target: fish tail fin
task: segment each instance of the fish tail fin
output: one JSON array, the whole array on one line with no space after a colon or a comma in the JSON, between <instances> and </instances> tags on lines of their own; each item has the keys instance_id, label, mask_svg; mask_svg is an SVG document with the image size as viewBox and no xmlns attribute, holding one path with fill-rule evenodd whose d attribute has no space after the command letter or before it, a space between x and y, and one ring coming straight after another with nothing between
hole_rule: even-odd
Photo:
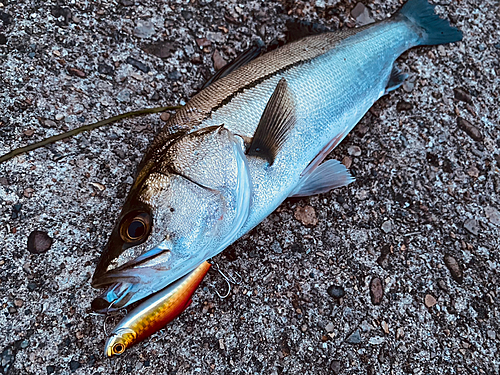
<instances>
[{"instance_id":1,"label":"fish tail fin","mask_svg":"<svg viewBox=\"0 0 500 375\"><path fill-rule=\"evenodd\" d=\"M398 12L397 15L402 15L408 19L414 27L420 37L419 45L435 45L456 42L462 40L462 32L456 28L451 26L448 20L442 19L434 13L434 6L430 4L427 0L408 0Z\"/></svg>"}]
</instances>

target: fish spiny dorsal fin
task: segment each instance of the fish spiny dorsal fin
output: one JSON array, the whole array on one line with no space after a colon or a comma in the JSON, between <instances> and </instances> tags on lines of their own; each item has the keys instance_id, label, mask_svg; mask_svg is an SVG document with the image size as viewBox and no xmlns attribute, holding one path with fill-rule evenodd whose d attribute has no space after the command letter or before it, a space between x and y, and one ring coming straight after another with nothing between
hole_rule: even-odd
<instances>
[{"instance_id":1,"label":"fish spiny dorsal fin","mask_svg":"<svg viewBox=\"0 0 500 375\"><path fill-rule=\"evenodd\" d=\"M223 67L215 73L212 77L208 79L202 87L202 89L207 87L214 82L226 76L237 69L247 64L261 55L265 52L266 48L265 44L261 40L257 39L250 48L249 48L237 57L231 62Z\"/></svg>"},{"instance_id":2,"label":"fish spiny dorsal fin","mask_svg":"<svg viewBox=\"0 0 500 375\"><path fill-rule=\"evenodd\" d=\"M309 21L293 19L294 20L286 20L286 42L288 43L299 40L303 38L308 36L321 34L327 32L331 32L331 29L321 24L309 22Z\"/></svg>"},{"instance_id":3,"label":"fish spiny dorsal fin","mask_svg":"<svg viewBox=\"0 0 500 375\"><path fill-rule=\"evenodd\" d=\"M295 110L295 103L293 95L288 86L286 79L281 78L276 87L276 88L268 102L258 125L251 144L246 155L260 157L268 161L271 166L274 162L276 156L286 141L291 130L294 126L296 121Z\"/></svg>"}]
</instances>

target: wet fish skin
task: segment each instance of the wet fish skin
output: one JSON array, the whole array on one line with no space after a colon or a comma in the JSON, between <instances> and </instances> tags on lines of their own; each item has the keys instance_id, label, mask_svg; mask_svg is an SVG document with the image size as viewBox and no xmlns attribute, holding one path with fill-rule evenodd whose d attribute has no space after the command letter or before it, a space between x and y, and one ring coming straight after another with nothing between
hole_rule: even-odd
<instances>
[{"instance_id":1,"label":"wet fish skin","mask_svg":"<svg viewBox=\"0 0 500 375\"><path fill-rule=\"evenodd\" d=\"M327 162L316 168L324 158L351 130L377 99L401 85L405 77L394 65L396 58L405 51L415 46L447 43L461 40L461 33L434 14L433 7L424 0L409 0L393 18L361 28L313 36L291 43L264 55L214 83L199 93L172 118L149 148L141 164L139 173L94 275L93 286L113 289L113 283L121 283L121 292L105 298L117 308L147 296L190 271L205 259L216 254L258 224L288 196L319 193L352 181L347 171L339 163ZM145 240L131 246L120 239L120 228L129 214L145 211L153 223ZM272 154L261 157L245 152L255 140L261 126L273 131L273 126L285 126L286 135L275 142ZM285 87L282 97L291 97L275 108L293 103L292 112L288 108L279 116L266 116L271 120L262 122L269 104L279 87ZM314 171L320 170L335 180L326 181ZM288 114L291 119L286 127L280 119ZM189 148L200 153L187 155L184 150Z\"/></svg>"},{"instance_id":2,"label":"wet fish skin","mask_svg":"<svg viewBox=\"0 0 500 375\"><path fill-rule=\"evenodd\" d=\"M111 333L105 344L105 355L109 357L122 354L129 347L143 340L161 329L175 318L187 308L191 301L191 297L212 265L208 262L204 262L190 273L154 296L141 304L128 313L126 317L120 321Z\"/></svg>"}]
</instances>

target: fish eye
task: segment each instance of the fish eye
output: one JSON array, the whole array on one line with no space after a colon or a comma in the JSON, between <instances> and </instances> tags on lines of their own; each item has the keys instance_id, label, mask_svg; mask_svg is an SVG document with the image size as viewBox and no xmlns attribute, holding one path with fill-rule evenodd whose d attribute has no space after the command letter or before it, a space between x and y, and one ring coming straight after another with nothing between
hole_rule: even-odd
<instances>
[{"instance_id":1,"label":"fish eye","mask_svg":"<svg viewBox=\"0 0 500 375\"><path fill-rule=\"evenodd\" d=\"M140 238L144 235L145 231L145 225L144 221L139 218L140 219L134 219L130 224L127 230L127 234L129 238L134 239L134 240Z\"/></svg>"},{"instance_id":2,"label":"fish eye","mask_svg":"<svg viewBox=\"0 0 500 375\"><path fill-rule=\"evenodd\" d=\"M151 227L151 217L148 213L144 212L132 212L126 216L122 221L120 228L120 234L123 240L128 243L134 244L138 244L144 241L148 235L150 231Z\"/></svg>"},{"instance_id":3,"label":"fish eye","mask_svg":"<svg viewBox=\"0 0 500 375\"><path fill-rule=\"evenodd\" d=\"M114 354L120 354L124 352L125 348L125 346L124 345L120 343L116 343L113 347L113 350Z\"/></svg>"}]
</instances>

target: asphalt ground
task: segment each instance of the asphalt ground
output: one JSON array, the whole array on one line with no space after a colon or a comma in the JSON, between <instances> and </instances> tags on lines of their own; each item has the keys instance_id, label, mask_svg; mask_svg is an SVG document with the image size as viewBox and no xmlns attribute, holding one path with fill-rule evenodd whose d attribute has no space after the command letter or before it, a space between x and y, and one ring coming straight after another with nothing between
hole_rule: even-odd
<instances>
[{"instance_id":1,"label":"asphalt ground","mask_svg":"<svg viewBox=\"0 0 500 375\"><path fill-rule=\"evenodd\" d=\"M411 76L404 86L378 101L355 129L330 156L346 163L358 180L350 186L311 198L287 200L265 221L215 259L225 273L242 277L226 299L220 299L215 292L225 293L224 279L215 270L209 273L184 314L158 334L111 360L104 357L105 333L102 316L91 315L90 302L99 293L90 286L90 278L128 190L141 155L163 123L158 114L120 122L20 156L0 165L0 373L11 374L430 374L499 374L500 300L499 250L500 246L500 123L499 100L500 14L498 1L442 0L436 10L464 32L464 41L452 45L414 49L400 57L399 64ZM366 18L351 15L356 1L277 2L153 1L22 1L0 0L0 154L73 128L128 111L186 102L212 73L259 38L266 42L285 39L285 21L296 18L338 28L352 27ZM372 18L379 21L399 8L398 0L364 2ZM47 252L35 254L28 251L28 236L37 229L54 240ZM107 331L120 317L108 319Z\"/></svg>"}]
</instances>

